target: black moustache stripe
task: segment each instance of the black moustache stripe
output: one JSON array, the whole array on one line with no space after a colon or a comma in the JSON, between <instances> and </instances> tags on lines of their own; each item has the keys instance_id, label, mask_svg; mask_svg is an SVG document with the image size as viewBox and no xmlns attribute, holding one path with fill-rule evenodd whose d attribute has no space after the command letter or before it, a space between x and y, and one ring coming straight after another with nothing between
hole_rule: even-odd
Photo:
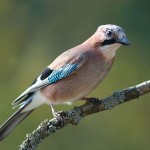
<instances>
[{"instance_id":1,"label":"black moustache stripe","mask_svg":"<svg viewBox=\"0 0 150 150\"><path fill-rule=\"evenodd\" d=\"M115 39L111 39L109 40L105 40L101 43L101 47L102 46L108 45L116 43L116 40Z\"/></svg>"}]
</instances>

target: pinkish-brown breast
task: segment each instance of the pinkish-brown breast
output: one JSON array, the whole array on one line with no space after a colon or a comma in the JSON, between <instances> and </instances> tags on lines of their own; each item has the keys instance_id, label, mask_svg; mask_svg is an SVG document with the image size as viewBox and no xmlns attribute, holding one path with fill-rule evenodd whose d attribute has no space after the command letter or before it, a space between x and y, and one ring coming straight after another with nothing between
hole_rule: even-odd
<instances>
[{"instance_id":1,"label":"pinkish-brown breast","mask_svg":"<svg viewBox=\"0 0 150 150\"><path fill-rule=\"evenodd\" d=\"M99 54L99 50L87 50L83 49L82 52L83 53L84 53L87 58L86 63L77 70L74 73L67 77L61 80L42 89L41 88L41 93L53 104L55 104L73 101L77 100L82 98L94 89L102 80L108 72L113 64L114 58L110 59L106 59L100 52ZM55 66L55 64L50 66ZM64 62L65 60L62 62L65 64ZM61 58L62 57L58 58L61 59Z\"/></svg>"}]
</instances>

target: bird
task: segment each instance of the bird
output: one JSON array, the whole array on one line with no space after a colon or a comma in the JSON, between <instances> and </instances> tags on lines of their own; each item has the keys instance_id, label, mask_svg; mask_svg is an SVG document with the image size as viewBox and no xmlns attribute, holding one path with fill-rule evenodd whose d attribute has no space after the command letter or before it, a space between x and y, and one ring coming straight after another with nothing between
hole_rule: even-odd
<instances>
[{"instance_id":1,"label":"bird","mask_svg":"<svg viewBox=\"0 0 150 150\"><path fill-rule=\"evenodd\" d=\"M12 106L18 108L16 112L11 115L0 127L0 141L1 141L10 134L11 131L19 124L35 109L41 105L46 104L50 105L52 110L53 115L57 114L53 106L59 104L65 104L75 102L75 101L84 99L87 95L99 85L107 74L112 66L115 59L116 52L121 45L130 45L130 42L127 37L124 30L119 26L112 24L105 24L107 25L102 25L98 27L96 31L92 36L82 43L66 51L61 54L49 65L45 68L37 78L33 81L32 85L27 88L18 98L13 101Z\"/></svg>"}]
</instances>

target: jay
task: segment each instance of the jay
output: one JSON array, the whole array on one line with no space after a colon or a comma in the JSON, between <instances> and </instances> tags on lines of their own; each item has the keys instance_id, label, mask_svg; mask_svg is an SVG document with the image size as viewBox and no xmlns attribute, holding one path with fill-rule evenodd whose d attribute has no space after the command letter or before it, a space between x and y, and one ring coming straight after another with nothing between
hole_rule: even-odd
<instances>
[{"instance_id":1,"label":"jay","mask_svg":"<svg viewBox=\"0 0 150 150\"><path fill-rule=\"evenodd\" d=\"M12 115L1 125L0 130L0 140L3 140L17 125L31 113L34 109L43 104L48 104L51 106L53 114L55 114L55 109L54 111L53 105L58 104L62 104L76 101L77 100L82 99L101 83L103 79L107 74L112 66L114 61L116 52L118 48L122 45L129 45L130 43L125 34L124 30L120 27L116 25L108 24L99 26L97 30L91 37L81 44L64 52L53 61L34 81L31 86L24 91L12 104L14 107L18 107L18 110Z\"/></svg>"}]
</instances>

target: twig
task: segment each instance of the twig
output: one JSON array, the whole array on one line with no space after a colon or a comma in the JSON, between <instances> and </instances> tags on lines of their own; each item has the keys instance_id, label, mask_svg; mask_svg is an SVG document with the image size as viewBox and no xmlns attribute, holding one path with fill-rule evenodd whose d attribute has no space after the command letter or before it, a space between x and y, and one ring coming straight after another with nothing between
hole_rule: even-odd
<instances>
[{"instance_id":1,"label":"twig","mask_svg":"<svg viewBox=\"0 0 150 150\"><path fill-rule=\"evenodd\" d=\"M118 105L123 103L134 99L139 97L140 96L150 92L150 80L149 80L138 85L122 90L114 92L113 94L107 97L102 99L94 98L86 98L84 99L88 101L83 105L78 107L76 107L66 112L61 113L61 117L54 118L50 120L46 120L41 123L38 128L31 133L26 135L26 139L23 142L19 147L19 150L35 150L40 142L42 142L45 138L54 133L58 130L63 128L64 127L69 124L73 124L74 125L78 124L81 119L86 116L102 111L111 109Z\"/></svg>"}]
</instances>

